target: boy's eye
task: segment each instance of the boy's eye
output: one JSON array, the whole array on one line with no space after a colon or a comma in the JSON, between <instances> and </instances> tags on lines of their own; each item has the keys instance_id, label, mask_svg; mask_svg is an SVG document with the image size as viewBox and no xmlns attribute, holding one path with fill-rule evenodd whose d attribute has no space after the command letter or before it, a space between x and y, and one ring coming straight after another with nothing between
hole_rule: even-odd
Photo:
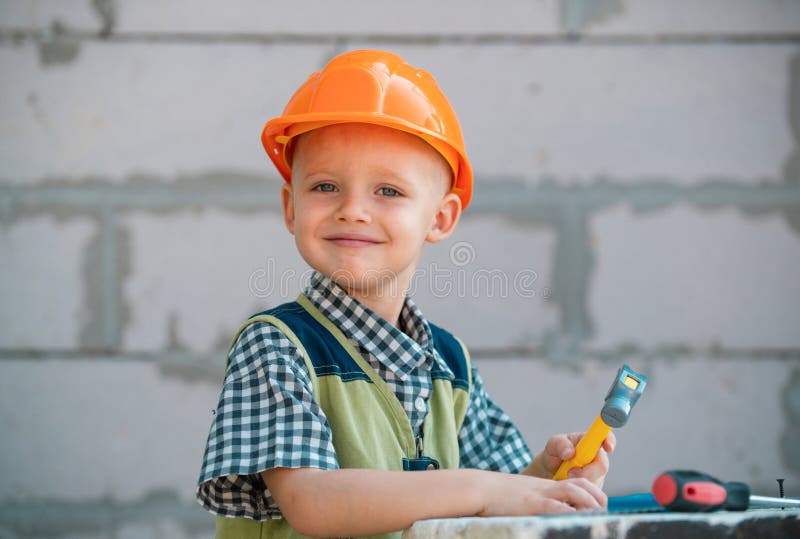
<instances>
[{"instance_id":1,"label":"boy's eye","mask_svg":"<svg viewBox=\"0 0 800 539\"><path fill-rule=\"evenodd\" d=\"M314 189L315 190L322 192L333 192L337 189L336 188L333 184L329 183L322 183L315 186Z\"/></svg>"},{"instance_id":2,"label":"boy's eye","mask_svg":"<svg viewBox=\"0 0 800 539\"><path fill-rule=\"evenodd\" d=\"M395 197L400 195L399 191L391 187L382 187L379 189L379 193L384 196L391 197Z\"/></svg>"}]
</instances>

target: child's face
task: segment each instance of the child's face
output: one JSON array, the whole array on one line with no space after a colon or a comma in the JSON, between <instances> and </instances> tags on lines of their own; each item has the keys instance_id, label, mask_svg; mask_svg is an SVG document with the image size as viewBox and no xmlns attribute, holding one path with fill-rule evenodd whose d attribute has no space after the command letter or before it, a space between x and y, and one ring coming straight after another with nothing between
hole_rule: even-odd
<instances>
[{"instance_id":1,"label":"child's face","mask_svg":"<svg viewBox=\"0 0 800 539\"><path fill-rule=\"evenodd\" d=\"M450 235L460 215L460 201L455 194L449 193L451 173L444 159L429 145L417 137L403 132L375 125L350 123L323 127L303 135L295 147L291 184L285 184L282 194L286 225L295 238L297 248L307 263L351 292L372 293L391 282L397 292L404 294L409 285L426 241L436 242Z\"/></svg>"}]
</instances>

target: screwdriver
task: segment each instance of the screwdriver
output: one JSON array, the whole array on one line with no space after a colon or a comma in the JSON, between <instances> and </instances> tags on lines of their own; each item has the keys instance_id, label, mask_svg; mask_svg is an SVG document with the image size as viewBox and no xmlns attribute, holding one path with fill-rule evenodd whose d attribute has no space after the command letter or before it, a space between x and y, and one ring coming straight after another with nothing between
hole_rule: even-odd
<instances>
[{"instance_id":1,"label":"screwdriver","mask_svg":"<svg viewBox=\"0 0 800 539\"><path fill-rule=\"evenodd\" d=\"M695 512L709 512L718 510L739 511L757 508L800 508L800 499L772 497L751 495L747 484L739 482L723 482L707 474L691 470L672 470L659 475L652 484L652 492L655 499L661 506L672 511Z\"/></svg>"}]
</instances>

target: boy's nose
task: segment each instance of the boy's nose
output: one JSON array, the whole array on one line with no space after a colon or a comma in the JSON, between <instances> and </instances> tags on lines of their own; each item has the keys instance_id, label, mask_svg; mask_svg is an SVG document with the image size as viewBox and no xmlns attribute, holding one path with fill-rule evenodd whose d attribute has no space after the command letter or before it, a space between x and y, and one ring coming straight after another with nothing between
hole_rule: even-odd
<instances>
[{"instance_id":1,"label":"boy's nose","mask_svg":"<svg viewBox=\"0 0 800 539\"><path fill-rule=\"evenodd\" d=\"M362 222L367 223L371 222L371 216L368 207L367 201L357 193L343 193L341 197L341 203L336 210L334 217L337 221L354 222Z\"/></svg>"}]
</instances>

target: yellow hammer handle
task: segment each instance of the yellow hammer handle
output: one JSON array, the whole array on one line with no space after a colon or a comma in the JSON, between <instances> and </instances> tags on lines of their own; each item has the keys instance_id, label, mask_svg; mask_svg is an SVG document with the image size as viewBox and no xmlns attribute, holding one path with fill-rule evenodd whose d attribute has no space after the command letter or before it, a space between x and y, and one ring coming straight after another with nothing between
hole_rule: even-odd
<instances>
[{"instance_id":1,"label":"yellow hammer handle","mask_svg":"<svg viewBox=\"0 0 800 539\"><path fill-rule=\"evenodd\" d=\"M576 446L576 452L573 458L563 462L553 477L554 480L561 480L566 479L570 470L575 467L581 467L586 465L593 461L598 451L612 428L603 421L599 414L589 429Z\"/></svg>"}]
</instances>

